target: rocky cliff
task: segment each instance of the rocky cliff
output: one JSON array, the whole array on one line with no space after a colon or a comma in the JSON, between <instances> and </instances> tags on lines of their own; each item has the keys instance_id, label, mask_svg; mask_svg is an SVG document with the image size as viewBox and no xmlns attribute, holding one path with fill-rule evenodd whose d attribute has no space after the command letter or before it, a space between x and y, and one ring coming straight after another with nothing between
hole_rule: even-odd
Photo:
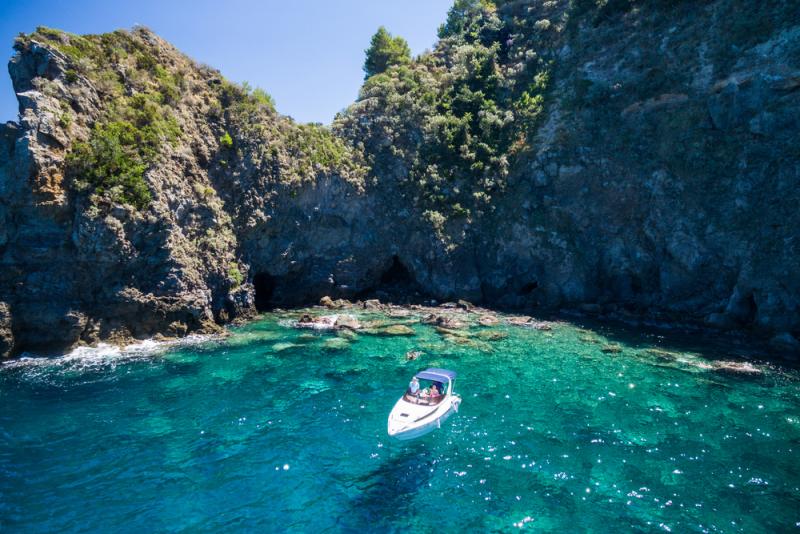
<instances>
[{"instance_id":1,"label":"rocky cliff","mask_svg":"<svg viewBox=\"0 0 800 534\"><path fill-rule=\"evenodd\" d=\"M82 342L214 330L218 325L269 306L307 303L325 296L356 298L394 280L439 299L464 298L495 306L537 309L577 308L615 316L656 315L728 329L748 329L791 349L800 333L800 258L797 234L800 187L800 9L792 2L624 0L499 2L457 1L432 52L367 79L358 100L328 128L298 124L276 113L266 93L228 83L217 71L197 64L145 29L94 36L77 36L43 28L17 40L9 68L20 105L20 123L4 125L0 143L0 354L59 349Z\"/></svg>"}]
</instances>

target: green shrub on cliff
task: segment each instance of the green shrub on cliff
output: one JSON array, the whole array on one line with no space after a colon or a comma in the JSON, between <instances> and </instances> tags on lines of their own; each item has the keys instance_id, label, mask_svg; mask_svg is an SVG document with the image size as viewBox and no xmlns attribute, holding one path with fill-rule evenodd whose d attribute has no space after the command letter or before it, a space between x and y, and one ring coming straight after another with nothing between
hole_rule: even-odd
<instances>
[{"instance_id":1,"label":"green shrub on cliff","mask_svg":"<svg viewBox=\"0 0 800 534\"><path fill-rule=\"evenodd\" d=\"M67 157L69 175L73 178L75 189L108 197L111 201L129 204L139 209L147 208L152 198L144 176L147 169L155 163L162 152L165 144L173 142L180 136L180 128L173 116L164 112L160 94L139 94L119 100L114 112L105 120L98 121L94 126L88 141L76 143Z\"/></svg>"},{"instance_id":2,"label":"green shrub on cliff","mask_svg":"<svg viewBox=\"0 0 800 534\"><path fill-rule=\"evenodd\" d=\"M272 111L276 110L275 109L275 102L273 97L261 88L257 87L252 90L250 94L253 99L259 104L266 107Z\"/></svg>"},{"instance_id":3,"label":"green shrub on cliff","mask_svg":"<svg viewBox=\"0 0 800 534\"><path fill-rule=\"evenodd\" d=\"M226 148L228 149L233 147L233 140L229 133L227 131L219 138L220 145L222 148Z\"/></svg>"},{"instance_id":4,"label":"green shrub on cliff","mask_svg":"<svg viewBox=\"0 0 800 534\"><path fill-rule=\"evenodd\" d=\"M229 265L228 272L228 278L232 281L231 288L235 289L241 286L244 281L244 277L239 269L237 264L233 263Z\"/></svg>"},{"instance_id":5,"label":"green shrub on cliff","mask_svg":"<svg viewBox=\"0 0 800 534\"><path fill-rule=\"evenodd\" d=\"M75 188L82 191L91 188L94 193L101 195L108 193L113 201L129 204L139 209L147 207L151 200L151 194L144 179L147 166L138 151L139 136L136 128L128 121L116 121L109 123L96 125L88 142L76 144L68 157L68 162L75 177Z\"/></svg>"}]
</instances>

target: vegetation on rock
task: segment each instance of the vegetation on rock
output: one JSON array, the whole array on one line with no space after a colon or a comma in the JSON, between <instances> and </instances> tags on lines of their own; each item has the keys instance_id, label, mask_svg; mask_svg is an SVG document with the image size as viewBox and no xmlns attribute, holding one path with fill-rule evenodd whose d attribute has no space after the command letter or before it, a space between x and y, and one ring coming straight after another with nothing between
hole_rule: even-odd
<instances>
[{"instance_id":1,"label":"vegetation on rock","mask_svg":"<svg viewBox=\"0 0 800 534\"><path fill-rule=\"evenodd\" d=\"M365 73L365 79L386 71L389 67L407 64L411 61L411 52L406 40L399 36L395 37L388 32L385 27L381 26L373 36L369 47L366 51L366 57L363 69Z\"/></svg>"},{"instance_id":2,"label":"vegetation on rock","mask_svg":"<svg viewBox=\"0 0 800 534\"><path fill-rule=\"evenodd\" d=\"M151 201L151 194L145 176L146 171L158 162L166 146L175 143L181 134L181 129L175 117L174 107L180 98L182 89L182 74L169 72L144 44L127 32L119 31L109 34L80 36L40 26L32 35L19 37L15 46L20 49L32 41L43 41L68 57L73 67L65 72L65 82L74 84L81 75L93 80L98 91L113 102L94 123L88 140L75 142L67 157L68 173L77 192L88 192L95 201L105 198L112 202L128 204L138 209L145 209ZM68 126L70 115L66 112L61 118L62 126Z\"/></svg>"},{"instance_id":3,"label":"vegetation on rock","mask_svg":"<svg viewBox=\"0 0 800 534\"><path fill-rule=\"evenodd\" d=\"M364 151L375 176L386 176L399 166L406 170L398 179L420 208L440 212L448 217L465 218L489 208L493 196L504 190L509 170L536 130L550 80L550 61L543 55L529 52L541 31L530 31L530 21L511 10L501 18L495 3L476 0L458 0L450 10L447 21L440 29L440 41L435 50L411 62L402 62L385 71L370 72L357 102L334 122L336 131Z\"/></svg>"}]
</instances>

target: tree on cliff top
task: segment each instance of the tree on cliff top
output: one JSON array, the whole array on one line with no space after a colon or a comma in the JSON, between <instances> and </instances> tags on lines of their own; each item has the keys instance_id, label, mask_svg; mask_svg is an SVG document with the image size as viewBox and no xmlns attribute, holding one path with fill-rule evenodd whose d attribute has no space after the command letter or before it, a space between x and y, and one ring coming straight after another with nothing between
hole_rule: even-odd
<instances>
[{"instance_id":1,"label":"tree on cliff top","mask_svg":"<svg viewBox=\"0 0 800 534\"><path fill-rule=\"evenodd\" d=\"M481 16L484 11L493 12L496 10L496 2L489 0L456 0L454 4L448 11L446 22L438 28L438 36L442 39L457 35L465 34L472 23Z\"/></svg>"},{"instance_id":2,"label":"tree on cliff top","mask_svg":"<svg viewBox=\"0 0 800 534\"><path fill-rule=\"evenodd\" d=\"M365 80L376 74L382 73L392 66L411 63L411 52L407 41L401 37L394 37L387 31L385 27L381 26L373 36L371 40L370 46L366 51L366 57L363 69L365 73Z\"/></svg>"}]
</instances>

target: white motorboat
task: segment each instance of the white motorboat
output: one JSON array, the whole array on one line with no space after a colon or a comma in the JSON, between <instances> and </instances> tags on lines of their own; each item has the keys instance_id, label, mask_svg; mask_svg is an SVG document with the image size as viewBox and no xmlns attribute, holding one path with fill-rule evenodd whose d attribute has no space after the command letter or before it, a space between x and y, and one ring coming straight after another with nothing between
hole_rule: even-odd
<instances>
[{"instance_id":1,"label":"white motorboat","mask_svg":"<svg viewBox=\"0 0 800 534\"><path fill-rule=\"evenodd\" d=\"M438 368L430 368L416 374L404 395L397 401L388 418L388 435L401 440L415 439L441 427L441 423L447 419L453 412L457 412L462 398L453 392L456 372Z\"/></svg>"}]
</instances>

